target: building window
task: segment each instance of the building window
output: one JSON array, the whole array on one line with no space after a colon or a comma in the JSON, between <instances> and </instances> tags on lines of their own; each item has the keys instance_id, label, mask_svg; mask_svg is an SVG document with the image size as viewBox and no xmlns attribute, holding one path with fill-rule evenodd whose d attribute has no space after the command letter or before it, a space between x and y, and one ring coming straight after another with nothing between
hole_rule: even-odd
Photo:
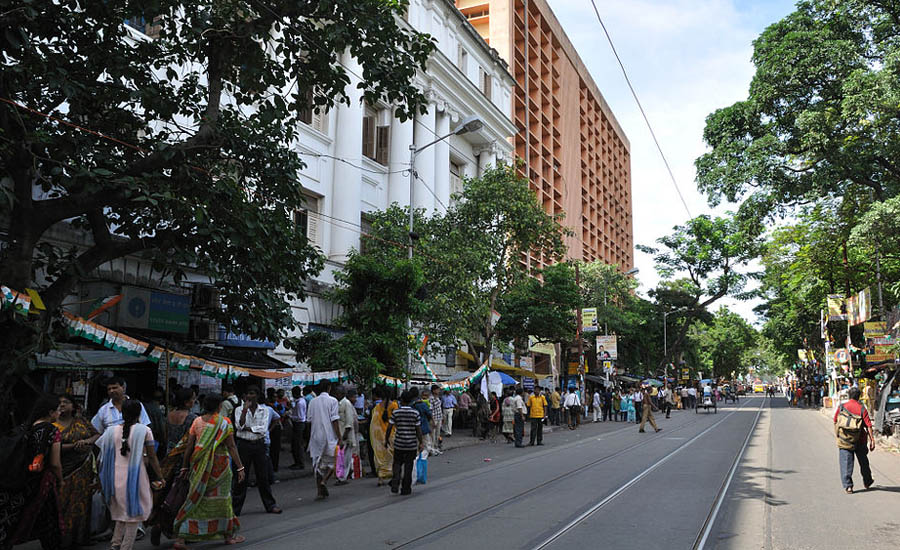
<instances>
[{"instance_id":1,"label":"building window","mask_svg":"<svg viewBox=\"0 0 900 550\"><path fill-rule=\"evenodd\" d=\"M371 215L363 211L360 216L360 245L359 250L361 254L366 254L369 250L369 237L372 233L372 219Z\"/></svg>"},{"instance_id":2,"label":"building window","mask_svg":"<svg viewBox=\"0 0 900 550\"><path fill-rule=\"evenodd\" d=\"M136 16L124 20L124 24L152 38L158 38L162 27L162 15L149 17L141 16Z\"/></svg>"},{"instance_id":3,"label":"building window","mask_svg":"<svg viewBox=\"0 0 900 550\"><path fill-rule=\"evenodd\" d=\"M310 126L315 130L327 135L327 114L320 109L322 108L313 106L313 93L311 90L307 92L305 106L300 112L299 119L304 123Z\"/></svg>"},{"instance_id":4,"label":"building window","mask_svg":"<svg viewBox=\"0 0 900 550\"><path fill-rule=\"evenodd\" d=\"M314 246L320 246L319 239L319 218L318 214L319 206L319 198L304 195L305 207L295 211L294 216L294 223L303 233L306 236L309 243Z\"/></svg>"},{"instance_id":5,"label":"building window","mask_svg":"<svg viewBox=\"0 0 900 550\"><path fill-rule=\"evenodd\" d=\"M468 53L462 45L458 45L458 55L457 66L464 74L468 74L467 69Z\"/></svg>"},{"instance_id":6,"label":"building window","mask_svg":"<svg viewBox=\"0 0 900 550\"><path fill-rule=\"evenodd\" d=\"M390 141L390 126L389 111L385 110L377 111L371 108L366 107L363 121L362 154L366 157L382 165L387 166L388 164Z\"/></svg>"},{"instance_id":7,"label":"building window","mask_svg":"<svg viewBox=\"0 0 900 550\"><path fill-rule=\"evenodd\" d=\"M482 92L489 101L491 98L491 93L492 83L491 75L487 73L484 69L480 68L479 71L480 76L479 83L480 88Z\"/></svg>"},{"instance_id":8,"label":"building window","mask_svg":"<svg viewBox=\"0 0 900 550\"><path fill-rule=\"evenodd\" d=\"M460 165L452 162L450 164L450 184L451 200L454 201L453 197L462 193L463 192L462 173L462 169Z\"/></svg>"}]
</instances>

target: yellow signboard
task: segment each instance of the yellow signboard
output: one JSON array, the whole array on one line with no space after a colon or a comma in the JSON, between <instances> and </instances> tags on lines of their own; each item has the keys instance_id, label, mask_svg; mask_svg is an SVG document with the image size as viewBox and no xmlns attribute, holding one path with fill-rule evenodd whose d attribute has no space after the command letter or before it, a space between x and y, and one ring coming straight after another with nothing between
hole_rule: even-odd
<instances>
[{"instance_id":1,"label":"yellow signboard","mask_svg":"<svg viewBox=\"0 0 900 550\"><path fill-rule=\"evenodd\" d=\"M582 332L596 332L598 329L597 308L582 308Z\"/></svg>"}]
</instances>

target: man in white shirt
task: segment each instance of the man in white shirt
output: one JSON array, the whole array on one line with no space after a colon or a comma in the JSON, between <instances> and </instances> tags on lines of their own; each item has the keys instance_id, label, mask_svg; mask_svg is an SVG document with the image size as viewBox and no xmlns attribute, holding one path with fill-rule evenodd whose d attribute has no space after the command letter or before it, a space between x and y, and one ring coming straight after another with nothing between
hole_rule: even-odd
<instances>
[{"instance_id":1,"label":"man in white shirt","mask_svg":"<svg viewBox=\"0 0 900 550\"><path fill-rule=\"evenodd\" d=\"M341 395L336 393L336 398L340 396L338 409L339 415L339 426L342 444L345 450L344 455L344 470L345 474L340 478L336 485L341 485L346 484L351 477L351 473L353 462L353 455L359 454L358 441L357 414L353 403L356 398L356 390L353 389L347 390L345 396L343 389L339 388L341 391Z\"/></svg>"},{"instance_id":2,"label":"man in white shirt","mask_svg":"<svg viewBox=\"0 0 900 550\"><path fill-rule=\"evenodd\" d=\"M599 421L601 411L602 407L601 402L601 397L599 391L599 389L595 389L592 396L593 422L595 423Z\"/></svg>"},{"instance_id":3,"label":"man in white shirt","mask_svg":"<svg viewBox=\"0 0 900 550\"><path fill-rule=\"evenodd\" d=\"M689 404L691 409L696 407L697 391L695 387L692 386L688 388Z\"/></svg>"},{"instance_id":4,"label":"man in white shirt","mask_svg":"<svg viewBox=\"0 0 900 550\"><path fill-rule=\"evenodd\" d=\"M271 490L268 473L268 461L265 448L265 441L270 425L270 417L269 408L258 403L260 392L257 386L249 386L244 397L244 402L235 409L235 433L238 451L244 466L253 465L260 497L268 513L280 514L282 511L277 505ZM234 512L236 516L240 515L246 497L247 487L247 477L244 482L238 483L234 490L233 501Z\"/></svg>"},{"instance_id":5,"label":"man in white shirt","mask_svg":"<svg viewBox=\"0 0 900 550\"><path fill-rule=\"evenodd\" d=\"M635 412L635 419L637 424L640 424L642 413L642 405L644 397L640 387L636 387L634 392L632 395L632 399L634 404Z\"/></svg>"},{"instance_id":6,"label":"man in white shirt","mask_svg":"<svg viewBox=\"0 0 900 550\"><path fill-rule=\"evenodd\" d=\"M124 380L118 377L112 377L106 381L106 387L109 401L102 405L91 421L94 428L101 434L110 426L118 425L123 423L123 419L121 411L122 406L129 397L125 394L126 388ZM150 427L151 421L144 408L142 403L139 422Z\"/></svg>"},{"instance_id":7,"label":"man in white shirt","mask_svg":"<svg viewBox=\"0 0 900 550\"><path fill-rule=\"evenodd\" d=\"M569 423L569 429L572 430L576 429L580 407L580 400L574 388L569 388L568 393L565 399L564 406L567 410Z\"/></svg>"},{"instance_id":8,"label":"man in white shirt","mask_svg":"<svg viewBox=\"0 0 900 550\"><path fill-rule=\"evenodd\" d=\"M514 431L515 447L524 447L523 441L525 416L527 415L527 408L523 396L524 391L523 391L522 387L517 387L515 397L513 398L514 420Z\"/></svg>"},{"instance_id":9,"label":"man in white shirt","mask_svg":"<svg viewBox=\"0 0 900 550\"><path fill-rule=\"evenodd\" d=\"M303 459L303 448L302 444L307 418L307 402L302 396L302 389L298 386L294 386L291 391L294 399L290 414L291 424L292 428L291 435L291 450L294 462L289 468L291 470L299 470L304 468Z\"/></svg>"},{"instance_id":10,"label":"man in white shirt","mask_svg":"<svg viewBox=\"0 0 900 550\"><path fill-rule=\"evenodd\" d=\"M328 394L332 384L328 381L324 381L319 384L319 391L317 396L308 403L308 419L310 423L310 439L308 448L312 461L317 487L317 501L329 497L326 483L334 472L336 455L335 448L341 439L341 434L339 424L340 417L338 400Z\"/></svg>"}]
</instances>

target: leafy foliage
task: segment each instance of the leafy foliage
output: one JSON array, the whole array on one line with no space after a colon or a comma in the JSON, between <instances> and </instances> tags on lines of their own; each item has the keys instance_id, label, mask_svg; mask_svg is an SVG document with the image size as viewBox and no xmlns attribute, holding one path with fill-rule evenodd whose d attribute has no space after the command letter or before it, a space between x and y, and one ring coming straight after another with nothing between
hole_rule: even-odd
<instances>
[{"instance_id":1,"label":"leafy foliage","mask_svg":"<svg viewBox=\"0 0 900 550\"><path fill-rule=\"evenodd\" d=\"M748 99L719 110L708 116L704 137L711 150L696 161L699 186L715 205L724 198L734 202L746 197L741 212L749 219L758 219L792 206L822 197L840 197L852 189L870 189L882 200L900 193L898 115L900 111L900 11L896 2L856 0L808 0L799 2L796 11L766 29L755 42L753 60L757 69L750 87Z\"/></svg>"},{"instance_id":2,"label":"leafy foliage","mask_svg":"<svg viewBox=\"0 0 900 550\"><path fill-rule=\"evenodd\" d=\"M335 2L255 1L109 0L83 3L0 3L0 50L5 58L0 97L26 107L0 104L0 181L0 218L8 221L9 244L0 260L0 280L13 288L39 287L49 312L42 316L40 335L45 335L49 321L76 283L104 262L138 253L178 280L186 265L209 275L221 292L223 307L219 320L250 336L276 339L294 324L286 300L304 295L303 280L322 269L322 258L293 223L293 213L304 204L296 173L303 165L294 147L304 111L350 101L345 91L350 78L338 60L347 51L362 66L365 101L396 104L399 115L407 116L424 107L424 96L411 82L434 48L431 38L397 24L407 1L360 0ZM43 238L49 229L65 222L92 235L87 247L67 249ZM152 39L127 29L122 21L145 15L160 32ZM79 124L89 132L36 115L28 108ZM36 339L11 339L21 349Z\"/></svg>"},{"instance_id":3,"label":"leafy foliage","mask_svg":"<svg viewBox=\"0 0 900 550\"><path fill-rule=\"evenodd\" d=\"M688 338L697 345L701 362L701 371L710 376L732 378L733 374L737 376L746 373L749 365L746 361L748 351L757 349L758 337L756 330L739 315L722 306L715 314L711 322L692 325Z\"/></svg>"}]
</instances>

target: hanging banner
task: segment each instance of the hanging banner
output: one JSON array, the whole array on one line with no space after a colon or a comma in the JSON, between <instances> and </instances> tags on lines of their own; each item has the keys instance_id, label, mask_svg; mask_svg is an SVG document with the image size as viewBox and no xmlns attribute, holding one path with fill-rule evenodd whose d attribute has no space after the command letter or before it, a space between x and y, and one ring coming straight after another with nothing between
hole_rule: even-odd
<instances>
[{"instance_id":1,"label":"hanging banner","mask_svg":"<svg viewBox=\"0 0 900 550\"><path fill-rule=\"evenodd\" d=\"M868 287L851 297L847 300L848 319L851 325L857 325L862 323L871 318L872 312L871 291Z\"/></svg>"},{"instance_id":2,"label":"hanging banner","mask_svg":"<svg viewBox=\"0 0 900 550\"><path fill-rule=\"evenodd\" d=\"M593 332L598 332L598 323L597 308L584 308L581 310L582 318L582 333Z\"/></svg>"},{"instance_id":3,"label":"hanging banner","mask_svg":"<svg viewBox=\"0 0 900 550\"><path fill-rule=\"evenodd\" d=\"M836 294L829 294L827 298L828 314L828 321L844 321L848 320L846 299L842 295Z\"/></svg>"},{"instance_id":4,"label":"hanging banner","mask_svg":"<svg viewBox=\"0 0 900 550\"><path fill-rule=\"evenodd\" d=\"M618 360L617 347L617 335L597 335L597 357L599 361L608 360Z\"/></svg>"}]
</instances>

